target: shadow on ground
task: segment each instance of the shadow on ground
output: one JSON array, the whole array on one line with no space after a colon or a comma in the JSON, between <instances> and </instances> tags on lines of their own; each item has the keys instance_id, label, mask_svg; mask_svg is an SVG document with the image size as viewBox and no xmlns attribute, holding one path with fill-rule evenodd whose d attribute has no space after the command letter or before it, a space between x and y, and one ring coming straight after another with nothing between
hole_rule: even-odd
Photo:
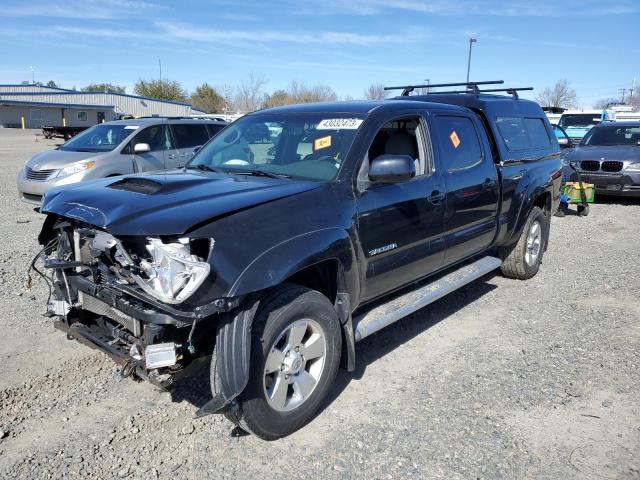
<instances>
[{"instance_id":1,"label":"shadow on ground","mask_svg":"<svg viewBox=\"0 0 640 480\"><path fill-rule=\"evenodd\" d=\"M371 336L364 339L356 345L356 368L353 373L340 369L336 380L318 414L330 405L344 391L352 380L358 381L362 379L368 366L397 348L463 308L497 287L485 282L495 274L490 274L458 290ZM193 370L193 375L176 382L170 391L172 402L181 402L186 401L199 409L212 398L208 362L203 362Z\"/></svg>"}]
</instances>

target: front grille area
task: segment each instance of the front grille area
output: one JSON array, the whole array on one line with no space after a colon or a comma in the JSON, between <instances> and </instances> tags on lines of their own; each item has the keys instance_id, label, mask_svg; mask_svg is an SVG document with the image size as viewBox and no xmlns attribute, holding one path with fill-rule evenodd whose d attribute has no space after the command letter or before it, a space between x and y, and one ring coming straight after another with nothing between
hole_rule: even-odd
<instances>
[{"instance_id":1,"label":"front grille area","mask_svg":"<svg viewBox=\"0 0 640 480\"><path fill-rule=\"evenodd\" d=\"M580 166L581 170L586 171L598 171L600 168L600 161L586 160L580 162Z\"/></svg>"},{"instance_id":2,"label":"front grille area","mask_svg":"<svg viewBox=\"0 0 640 480\"><path fill-rule=\"evenodd\" d=\"M25 175L28 180L41 181L45 181L53 177L59 171L56 169L38 170L34 170L29 167L25 167Z\"/></svg>"},{"instance_id":3,"label":"front grille area","mask_svg":"<svg viewBox=\"0 0 640 480\"><path fill-rule=\"evenodd\" d=\"M619 161L603 161L601 167L603 172L618 172L622 170L623 166L623 162Z\"/></svg>"}]
</instances>

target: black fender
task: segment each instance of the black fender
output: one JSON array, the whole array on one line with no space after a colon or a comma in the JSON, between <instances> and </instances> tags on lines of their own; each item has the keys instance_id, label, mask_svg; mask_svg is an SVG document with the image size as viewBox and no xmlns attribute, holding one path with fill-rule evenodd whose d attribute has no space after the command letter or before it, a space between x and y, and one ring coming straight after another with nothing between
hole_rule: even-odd
<instances>
[{"instance_id":1,"label":"black fender","mask_svg":"<svg viewBox=\"0 0 640 480\"><path fill-rule=\"evenodd\" d=\"M552 187L551 182L539 183L529 182L523 190L523 191L518 194L521 198L518 210L512 224L511 233L509 239L505 242L508 246L518 241L523 230L530 212L539 197L546 194L550 193Z\"/></svg>"},{"instance_id":2,"label":"black fender","mask_svg":"<svg viewBox=\"0 0 640 480\"><path fill-rule=\"evenodd\" d=\"M345 334L346 362L347 369L353 370L355 363L355 343L351 321L351 308L352 302L349 294L340 292L359 292L355 253L349 236L346 231L332 228L315 231L293 238L266 251L253 260L235 281L229 291L229 297L247 297L236 312L224 318L217 330L216 343L212 360L215 364L215 373L212 377L213 398L197 411L196 417L220 411L230 406L235 398L244 390L249 379L252 323L259 304L259 292L284 282L287 278L305 268L326 260L337 260L339 265L337 283L338 292L336 296L335 306Z\"/></svg>"},{"instance_id":3,"label":"black fender","mask_svg":"<svg viewBox=\"0 0 640 480\"><path fill-rule=\"evenodd\" d=\"M360 288L355 250L348 232L338 228L331 228L311 232L286 241L264 252L251 262L231 286L229 297L240 296L261 291L284 282L288 278L305 268L326 260L338 260L337 279L337 292L335 306L343 328L344 361L343 366L349 371L355 370L355 343L351 315L351 306L357 304Z\"/></svg>"},{"instance_id":4,"label":"black fender","mask_svg":"<svg viewBox=\"0 0 640 480\"><path fill-rule=\"evenodd\" d=\"M303 234L276 245L257 256L241 273L232 284L228 293L227 297L237 297L264 290L284 282L287 278L309 266L328 260L337 260L339 265L338 272L338 291L349 292L351 306L355 303L360 290L357 269L356 255L349 234L345 230L338 228L329 228Z\"/></svg>"},{"instance_id":5,"label":"black fender","mask_svg":"<svg viewBox=\"0 0 640 480\"><path fill-rule=\"evenodd\" d=\"M226 316L217 329L215 346L212 359L212 367L215 371L211 373L211 378L213 398L200 408L196 414L197 417L217 412L226 407L245 389L249 378L251 342L251 325L259 304L258 298L248 298L233 315Z\"/></svg>"}]
</instances>

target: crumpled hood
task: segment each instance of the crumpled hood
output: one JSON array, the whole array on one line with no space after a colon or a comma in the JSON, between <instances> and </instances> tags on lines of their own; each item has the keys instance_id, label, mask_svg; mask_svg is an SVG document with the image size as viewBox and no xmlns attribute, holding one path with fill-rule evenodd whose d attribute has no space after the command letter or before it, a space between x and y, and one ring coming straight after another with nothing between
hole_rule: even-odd
<instances>
[{"instance_id":1,"label":"crumpled hood","mask_svg":"<svg viewBox=\"0 0 640 480\"><path fill-rule=\"evenodd\" d=\"M155 174L130 175L85 182L54 188L46 193L41 211L45 213L54 213L79 220L104 229L114 235L181 235L192 227L231 213L317 188L321 185L315 182L237 175L206 173L177 170Z\"/></svg>"},{"instance_id":2,"label":"crumpled hood","mask_svg":"<svg viewBox=\"0 0 640 480\"><path fill-rule=\"evenodd\" d=\"M567 158L573 161L590 160L594 160L599 161L603 160L622 161L640 161L640 146L579 146L567 153Z\"/></svg>"}]
</instances>

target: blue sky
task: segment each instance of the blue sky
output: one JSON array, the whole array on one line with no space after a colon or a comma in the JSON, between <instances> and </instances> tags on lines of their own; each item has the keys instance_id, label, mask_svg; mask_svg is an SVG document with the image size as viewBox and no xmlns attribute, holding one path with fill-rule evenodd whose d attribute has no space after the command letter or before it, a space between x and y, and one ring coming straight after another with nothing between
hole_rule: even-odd
<instances>
[{"instance_id":1,"label":"blue sky","mask_svg":"<svg viewBox=\"0 0 640 480\"><path fill-rule=\"evenodd\" d=\"M216 86L236 85L252 73L267 78L266 92L284 87L292 80L330 85L341 96L363 97L363 90L371 83L395 84L418 83L429 77L432 83L465 80L469 36L477 38L472 57L471 79L503 79L511 86L532 86L539 90L565 77L577 91L581 105L587 107L600 98L618 96L621 88L629 89L635 75L640 89L640 0L515 0L511 1L417 0L333 0L279 1L183 0L174 2L159 0L134 1L130 0L38 0L22 1L0 0L0 83L15 83L31 79L29 66L34 65L36 81L54 80L65 87L81 87L94 82L109 82L126 86L129 93L139 78L149 79L158 77L158 58L162 59L163 77L180 81L189 91L204 81Z\"/></svg>"}]
</instances>

